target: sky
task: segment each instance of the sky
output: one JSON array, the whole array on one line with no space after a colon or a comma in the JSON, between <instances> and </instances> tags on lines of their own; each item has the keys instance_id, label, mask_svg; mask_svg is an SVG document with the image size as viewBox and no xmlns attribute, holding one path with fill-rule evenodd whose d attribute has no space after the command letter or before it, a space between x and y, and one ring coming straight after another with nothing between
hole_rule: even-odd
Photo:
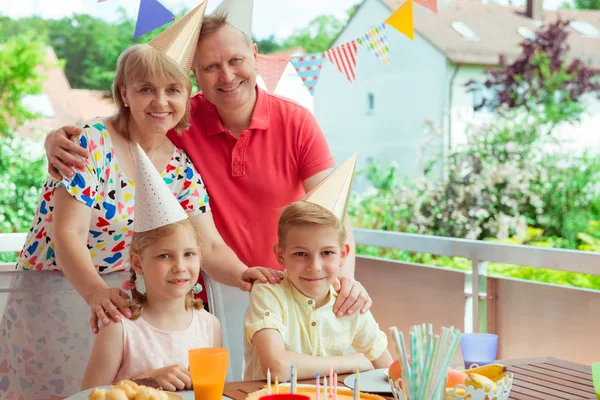
<instances>
[{"instance_id":1,"label":"sky","mask_svg":"<svg viewBox=\"0 0 600 400\"><path fill-rule=\"evenodd\" d=\"M256 37L260 39L273 35L280 38L285 38L295 30L306 26L309 21L318 15L329 14L344 18L345 11L361 0L254 0L254 17L253 32ZM0 0L0 14L15 18L38 15L45 19L60 18L77 13L83 13L93 15L108 21L114 21L119 15L117 11L119 7L123 7L131 18L136 19L140 0L107 0L101 3L96 0ZM178 13L182 8L190 9L199 4L201 0L158 0L173 13ZM564 0L544 0L544 7L548 9L557 8ZM210 0L207 7L207 12L211 12L219 4L220 0ZM522 4L523 0L512 0L513 4ZM506 2L509 0L499 0L496 2Z\"/></svg>"}]
</instances>

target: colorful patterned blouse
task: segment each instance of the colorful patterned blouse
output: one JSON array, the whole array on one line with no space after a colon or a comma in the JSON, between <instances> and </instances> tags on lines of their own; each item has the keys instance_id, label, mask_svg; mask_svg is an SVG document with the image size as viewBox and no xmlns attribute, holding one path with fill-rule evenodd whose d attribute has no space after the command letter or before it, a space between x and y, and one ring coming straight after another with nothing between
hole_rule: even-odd
<instances>
[{"instance_id":1,"label":"colorful patterned blouse","mask_svg":"<svg viewBox=\"0 0 600 400\"><path fill-rule=\"evenodd\" d=\"M15 269L30 270L60 270L56 263L53 239L53 231L54 189L63 185L74 198L92 209L87 246L95 266L101 274L129 269L128 250L133 232L135 182L123 174L114 151L108 130L99 118L82 123L83 131L73 139L90 152L84 172L76 170L74 178L64 178L59 183L49 178L44 185L36 214ZM201 178L188 157L182 150L176 148L170 162L160 174L189 216L195 216L209 210L208 196Z\"/></svg>"}]
</instances>

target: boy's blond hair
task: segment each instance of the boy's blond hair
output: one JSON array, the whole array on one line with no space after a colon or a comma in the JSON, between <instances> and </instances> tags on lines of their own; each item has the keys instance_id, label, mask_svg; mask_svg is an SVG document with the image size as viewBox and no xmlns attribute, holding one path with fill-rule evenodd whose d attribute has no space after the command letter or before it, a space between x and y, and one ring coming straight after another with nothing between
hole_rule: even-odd
<instances>
[{"instance_id":1,"label":"boy's blond hair","mask_svg":"<svg viewBox=\"0 0 600 400\"><path fill-rule=\"evenodd\" d=\"M301 200L290 204L283 211L279 219L278 226L278 239L280 248L285 248L286 236L290 229L297 226L308 225L333 228L338 231L340 246L343 246L346 241L346 231L343 224L332 212L321 206L311 202Z\"/></svg>"},{"instance_id":2,"label":"boy's blond hair","mask_svg":"<svg viewBox=\"0 0 600 400\"><path fill-rule=\"evenodd\" d=\"M126 132L131 114L130 109L126 106L121 94L120 88L137 81L146 81L151 82L160 77L181 85L189 98L192 86L189 74L174 60L162 52L147 44L139 44L131 47L122 52L118 60L116 73L113 82L113 97L118 109L117 113L113 116L112 121L116 129L120 132ZM179 133L189 127L189 102L188 98L185 112L181 119L174 128Z\"/></svg>"},{"instance_id":3,"label":"boy's blond hair","mask_svg":"<svg viewBox=\"0 0 600 400\"><path fill-rule=\"evenodd\" d=\"M140 257L143 250L154 245L163 239L171 236L180 229L188 229L195 238L198 245L201 241L198 233L188 218L174 223L151 230L143 232L134 232L132 238L130 249L130 259L132 260L134 255ZM136 288L131 290L132 294L132 298L130 306L132 313L131 320L135 320L141 316L143 308L147 301L147 296ZM199 310L203 309L203 301L194 299L193 291L187 292L185 306L187 311L191 308ZM130 269L130 283L136 285L137 275L133 268Z\"/></svg>"}]
</instances>

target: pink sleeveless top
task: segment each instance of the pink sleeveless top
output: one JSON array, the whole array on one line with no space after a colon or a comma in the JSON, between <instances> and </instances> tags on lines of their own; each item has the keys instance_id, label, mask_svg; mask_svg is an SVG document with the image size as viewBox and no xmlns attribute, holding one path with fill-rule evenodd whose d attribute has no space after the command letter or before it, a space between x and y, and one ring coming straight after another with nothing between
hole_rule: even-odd
<instances>
[{"instance_id":1,"label":"pink sleeveless top","mask_svg":"<svg viewBox=\"0 0 600 400\"><path fill-rule=\"evenodd\" d=\"M152 326L141 317L134 321L122 318L124 347L122 362L115 381L134 378L142 373L174 364L179 364L187 368L189 364L188 359L188 350L196 348L203 348L214 347L214 326L212 316L205 310L193 310L193 317L190 325L182 331L167 331L158 329Z\"/></svg>"}]
</instances>

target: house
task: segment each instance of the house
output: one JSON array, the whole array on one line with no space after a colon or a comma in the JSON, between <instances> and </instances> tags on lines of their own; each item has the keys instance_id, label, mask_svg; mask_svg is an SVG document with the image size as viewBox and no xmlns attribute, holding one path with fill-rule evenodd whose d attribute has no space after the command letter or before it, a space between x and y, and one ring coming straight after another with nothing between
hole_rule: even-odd
<instances>
[{"instance_id":1,"label":"house","mask_svg":"<svg viewBox=\"0 0 600 400\"><path fill-rule=\"evenodd\" d=\"M283 96L295 101L314 113L314 100L312 95L307 90L292 64L288 63L274 92L275 94ZM270 53L269 56L288 57L303 55L307 54L306 50L300 47L296 48ZM266 87L260 75L257 79L257 84L262 88L266 90Z\"/></svg>"},{"instance_id":2,"label":"house","mask_svg":"<svg viewBox=\"0 0 600 400\"><path fill-rule=\"evenodd\" d=\"M22 102L29 111L38 114L38 118L28 122L18 128L16 132L21 137L38 140L51 130L66 125L76 125L89 118L105 115L111 115L117 110L111 98L107 98L105 93L101 91L72 89L66 76L53 49L48 46L45 59L49 66L41 72L47 77L43 84L42 93L34 95L27 95L23 97Z\"/></svg>"},{"instance_id":3,"label":"house","mask_svg":"<svg viewBox=\"0 0 600 400\"><path fill-rule=\"evenodd\" d=\"M540 0L530 0L527 10L495 4L457 0L440 0L438 14L434 13L418 5L414 4L415 37L413 42L391 26L387 27L389 46L390 64L386 65L360 45L358 50L355 83L351 83L330 63L323 68L315 96L315 114L326 135L336 160L342 160L355 152L359 153L359 168L364 167L367 159L374 159L385 164L395 161L403 175L411 177L420 175L423 151L429 155L445 150L463 141L466 124L488 120L494 116L485 110L474 110L482 98L489 95L483 87L469 93L464 84L473 79L483 81L485 69L498 64L500 53L511 59L519 55L519 43L532 35L541 24L555 20L558 16L571 20L569 42L572 56L580 57L594 67L600 67L600 12L575 10L543 11ZM331 46L335 47L361 36L374 25L385 20L404 0L365 0ZM565 127L565 135L579 138L579 147L594 145L600 149L600 136L593 127L600 126L600 103L594 99L589 101L586 115L580 125ZM426 121L430 121L439 133L426 142Z\"/></svg>"}]
</instances>

